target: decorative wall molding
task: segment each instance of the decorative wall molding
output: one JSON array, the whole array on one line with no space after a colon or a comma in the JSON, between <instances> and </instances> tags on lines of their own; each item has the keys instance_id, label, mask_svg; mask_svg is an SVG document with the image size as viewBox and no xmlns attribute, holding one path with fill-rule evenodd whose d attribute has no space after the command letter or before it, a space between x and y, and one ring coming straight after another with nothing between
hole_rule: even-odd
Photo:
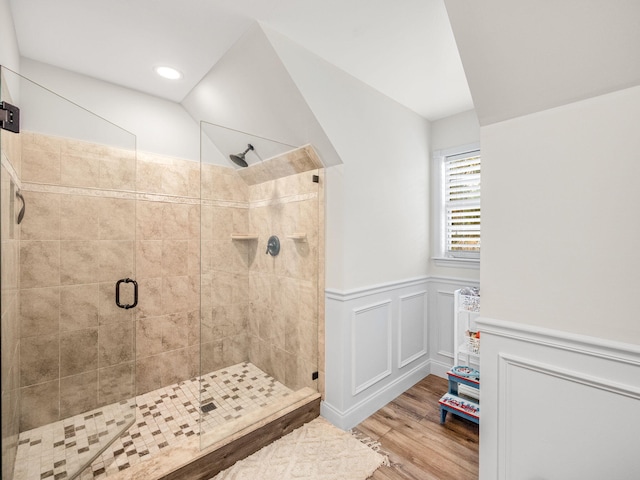
<instances>
[{"instance_id":1,"label":"decorative wall molding","mask_svg":"<svg viewBox=\"0 0 640 480\"><path fill-rule=\"evenodd\" d=\"M640 400L640 389L630 385L613 382L605 378L595 376L569 369L520 357L516 355L504 354L499 354L499 378L501 386L508 384L509 371L512 367L516 367L552 377L565 381L571 382L597 389L618 395L626 396L636 400Z\"/></svg>"},{"instance_id":2,"label":"decorative wall molding","mask_svg":"<svg viewBox=\"0 0 640 480\"><path fill-rule=\"evenodd\" d=\"M423 290L416 293L402 296L399 297L400 305L399 319L398 352L398 363L401 368L411 363L427 354L428 350L428 331L427 302L428 294L427 290ZM409 312L412 304L413 308L419 310L416 312ZM406 351L412 346L415 351ZM409 343L416 343L410 346Z\"/></svg>"},{"instance_id":3,"label":"decorative wall molding","mask_svg":"<svg viewBox=\"0 0 640 480\"><path fill-rule=\"evenodd\" d=\"M481 316L477 321L483 332L490 333L494 335L515 340L522 340L527 342L575 352L626 363L633 365L640 366L640 345L627 344L619 342L562 331L558 331L526 324L522 324L493 319Z\"/></svg>"},{"instance_id":4,"label":"decorative wall molding","mask_svg":"<svg viewBox=\"0 0 640 480\"><path fill-rule=\"evenodd\" d=\"M442 322L438 322L433 325L436 332L436 338L438 341L438 348L437 352L439 356L450 358L452 362L454 355L453 348L453 323L451 323L450 327ZM453 322L453 313L454 295L453 291L445 291L438 289L436 292L436 300L437 318L449 318L449 314L451 315L451 319ZM447 304L443 305L443 299L447 299ZM448 338L444 337L448 334Z\"/></svg>"},{"instance_id":5,"label":"decorative wall molding","mask_svg":"<svg viewBox=\"0 0 640 480\"><path fill-rule=\"evenodd\" d=\"M636 470L637 433L640 429L640 416L634 414L640 410L640 346L628 344L495 319L481 318L478 322L482 335L482 378L481 401L483 408L480 444L480 479L571 478L631 478Z\"/></svg>"},{"instance_id":6,"label":"decorative wall molding","mask_svg":"<svg viewBox=\"0 0 640 480\"><path fill-rule=\"evenodd\" d=\"M383 406L429 373L428 339L428 284L426 278L412 279L345 292L327 291L325 296L326 316L326 381L323 414L339 427L349 429Z\"/></svg>"},{"instance_id":7,"label":"decorative wall molding","mask_svg":"<svg viewBox=\"0 0 640 480\"><path fill-rule=\"evenodd\" d=\"M429 277L420 277L411 279L394 282L390 282L382 284L366 287L343 291L335 289L325 289L325 296L330 299L344 302L363 297L375 295L381 293L418 285L423 285L424 283L429 281Z\"/></svg>"},{"instance_id":8,"label":"decorative wall molding","mask_svg":"<svg viewBox=\"0 0 640 480\"><path fill-rule=\"evenodd\" d=\"M634 463L640 417L629 412L640 412L640 346L632 345L484 317L477 320L482 334L482 377L481 402L483 406L480 448L480 480L542 478L628 478L637 468ZM452 364L453 336L453 291L464 286L478 286L478 282L466 279L443 277L424 277L346 291L326 290L326 308L327 381L325 400L321 407L322 414L336 425L345 429L353 427L430 373L444 377ZM358 354L363 359L384 359L368 376L354 377L355 364L353 354L358 345L356 336L368 336L369 332L352 328L352 316L356 311L366 319L372 306L389 311L391 330L388 334L388 323L380 322L392 341L377 349L362 347ZM402 336L421 333L419 326L426 328L426 352L415 342L403 353ZM425 305L426 315L422 324L417 319L421 311L417 304ZM390 348L392 352L390 373L380 365L386 365ZM616 414L625 420L615 421Z\"/></svg>"},{"instance_id":9,"label":"decorative wall molding","mask_svg":"<svg viewBox=\"0 0 640 480\"><path fill-rule=\"evenodd\" d=\"M387 299L381 302L352 310L351 323L352 387L352 395L356 395L385 378L391 374L392 331L391 300ZM378 352L374 358L369 355L371 351Z\"/></svg>"},{"instance_id":10,"label":"decorative wall molding","mask_svg":"<svg viewBox=\"0 0 640 480\"><path fill-rule=\"evenodd\" d=\"M332 289L325 290L326 324L326 393L322 408L323 414L339 427L348 429L360 422L430 373L445 377L452 364L453 338L453 291L464 286L477 286L477 282L458 278L426 276L344 291ZM436 308L438 294L450 300ZM366 325L376 325L375 329L367 329Z\"/></svg>"}]
</instances>

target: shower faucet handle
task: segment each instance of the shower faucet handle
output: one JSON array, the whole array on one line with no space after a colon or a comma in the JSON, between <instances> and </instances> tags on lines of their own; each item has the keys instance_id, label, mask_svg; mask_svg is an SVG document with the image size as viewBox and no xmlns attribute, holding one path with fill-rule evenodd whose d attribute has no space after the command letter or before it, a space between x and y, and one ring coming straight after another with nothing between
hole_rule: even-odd
<instances>
[{"instance_id":1,"label":"shower faucet handle","mask_svg":"<svg viewBox=\"0 0 640 480\"><path fill-rule=\"evenodd\" d=\"M276 256L279 254L280 248L280 242L278 237L274 235L268 239L266 254L270 254L272 256Z\"/></svg>"}]
</instances>

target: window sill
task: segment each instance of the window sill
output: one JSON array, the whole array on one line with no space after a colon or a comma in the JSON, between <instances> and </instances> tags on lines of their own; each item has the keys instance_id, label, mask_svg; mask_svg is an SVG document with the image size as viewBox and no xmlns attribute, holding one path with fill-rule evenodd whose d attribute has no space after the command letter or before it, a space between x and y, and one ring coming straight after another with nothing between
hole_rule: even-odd
<instances>
[{"instance_id":1,"label":"window sill","mask_svg":"<svg viewBox=\"0 0 640 480\"><path fill-rule=\"evenodd\" d=\"M432 259L437 266L476 269L480 269L480 259L459 258L441 257L432 257Z\"/></svg>"}]
</instances>

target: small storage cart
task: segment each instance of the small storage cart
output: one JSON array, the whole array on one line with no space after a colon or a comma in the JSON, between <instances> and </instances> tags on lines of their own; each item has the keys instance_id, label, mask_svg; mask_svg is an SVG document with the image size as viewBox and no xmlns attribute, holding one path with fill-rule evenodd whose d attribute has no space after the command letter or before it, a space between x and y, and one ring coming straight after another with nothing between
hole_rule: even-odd
<instances>
[{"instance_id":1,"label":"small storage cart","mask_svg":"<svg viewBox=\"0 0 640 480\"><path fill-rule=\"evenodd\" d=\"M478 289L472 288L465 288L454 291L454 365L451 370L447 372L449 389L447 393L440 399L441 423L444 423L448 412L478 423L480 412L479 399L480 377L479 367L480 363L480 335L475 321L480 313L480 298Z\"/></svg>"}]
</instances>

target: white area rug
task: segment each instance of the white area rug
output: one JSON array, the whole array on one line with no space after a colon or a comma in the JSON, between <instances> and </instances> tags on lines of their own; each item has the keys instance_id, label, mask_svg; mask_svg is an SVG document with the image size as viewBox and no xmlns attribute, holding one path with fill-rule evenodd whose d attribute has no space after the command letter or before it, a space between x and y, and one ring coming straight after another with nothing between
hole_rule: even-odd
<instances>
[{"instance_id":1,"label":"white area rug","mask_svg":"<svg viewBox=\"0 0 640 480\"><path fill-rule=\"evenodd\" d=\"M297 429L215 476L212 480L298 480L302 479L317 480L365 480L380 466L387 461L386 457L375 451L357 439L352 435L337 428L324 419L319 417Z\"/></svg>"}]
</instances>

